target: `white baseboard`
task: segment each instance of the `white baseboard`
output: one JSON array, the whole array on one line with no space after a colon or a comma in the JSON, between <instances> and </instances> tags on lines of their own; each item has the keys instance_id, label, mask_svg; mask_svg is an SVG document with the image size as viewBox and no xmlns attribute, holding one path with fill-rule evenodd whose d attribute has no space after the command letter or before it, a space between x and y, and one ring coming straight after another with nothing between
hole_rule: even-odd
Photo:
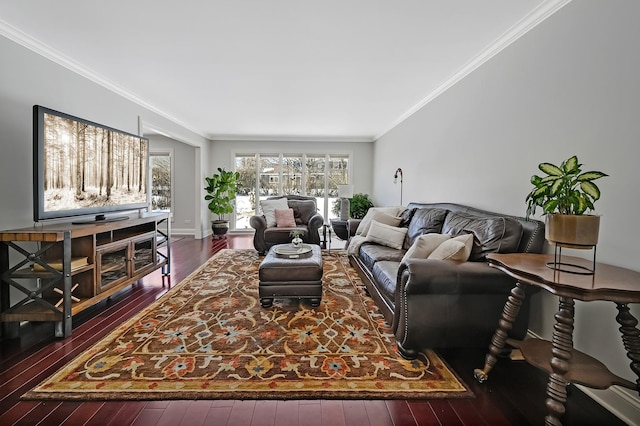
<instances>
[{"instance_id":1,"label":"white baseboard","mask_svg":"<svg viewBox=\"0 0 640 426\"><path fill-rule=\"evenodd\" d=\"M640 399L637 394L634 395L631 390L617 386L613 386L605 390L599 390L593 389L580 385L576 385L578 388L595 401L629 425L635 426L640 425Z\"/></svg>"},{"instance_id":2,"label":"white baseboard","mask_svg":"<svg viewBox=\"0 0 640 426\"><path fill-rule=\"evenodd\" d=\"M171 234L174 235L189 235L194 236L195 234L195 229L193 228L183 228L185 229L177 228L172 228L171 230Z\"/></svg>"}]
</instances>

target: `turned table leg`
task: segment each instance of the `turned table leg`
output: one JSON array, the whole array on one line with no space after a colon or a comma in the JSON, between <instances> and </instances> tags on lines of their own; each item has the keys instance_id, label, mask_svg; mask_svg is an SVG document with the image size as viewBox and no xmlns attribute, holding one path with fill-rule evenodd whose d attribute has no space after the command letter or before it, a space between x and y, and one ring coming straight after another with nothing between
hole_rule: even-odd
<instances>
[{"instance_id":1,"label":"turned table leg","mask_svg":"<svg viewBox=\"0 0 640 426\"><path fill-rule=\"evenodd\" d=\"M525 297L524 285L517 281L515 288L512 289L503 309L497 328L491 340L489 347L489 351L485 358L485 363L483 369L474 369L474 378L481 383L485 382L488 378L488 374L497 362L497 357L501 352L506 344L506 340L520 309Z\"/></svg>"},{"instance_id":2,"label":"turned table leg","mask_svg":"<svg viewBox=\"0 0 640 426\"><path fill-rule=\"evenodd\" d=\"M618 329L622 334L622 338L624 346L627 352L627 357L632 361L630 365L631 370L638 376L638 380L636 380L637 388L636 390L640 392L640 330L637 329L638 321L631 313L627 304L616 303L619 314L616 317L617 322L622 326Z\"/></svg>"},{"instance_id":3,"label":"turned table leg","mask_svg":"<svg viewBox=\"0 0 640 426\"><path fill-rule=\"evenodd\" d=\"M554 326L552 341L552 353L551 364L552 372L549 377L547 388L547 398L545 404L549 413L545 418L545 425L552 426L561 425L560 418L565 412L565 404L567 400L567 394L566 390L567 382L565 375L569 371L573 345L574 315L574 299L567 297L560 297L559 310L555 315L556 323Z\"/></svg>"}]
</instances>

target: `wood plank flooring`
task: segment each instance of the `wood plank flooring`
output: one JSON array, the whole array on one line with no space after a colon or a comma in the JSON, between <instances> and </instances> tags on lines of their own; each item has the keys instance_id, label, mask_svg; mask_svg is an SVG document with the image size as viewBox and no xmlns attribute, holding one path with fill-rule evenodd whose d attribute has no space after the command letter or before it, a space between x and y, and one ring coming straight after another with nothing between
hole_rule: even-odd
<instances>
[{"instance_id":1,"label":"wood plank flooring","mask_svg":"<svg viewBox=\"0 0 640 426\"><path fill-rule=\"evenodd\" d=\"M53 325L46 323L31 323L23 325L20 339L2 339L0 353L0 425L143 425L302 425L306 426L361 425L540 425L544 423L546 375L521 361L500 360L487 383L480 385L473 380L472 370L483 365L485 349L439 351L445 360L471 388L476 397L471 399L411 400L302 400L284 401L222 400L81 402L21 401L20 396L99 340L117 325L157 299L173 284L177 284L221 248L252 248L251 236L230 235L226 240L180 238L172 244L171 277L163 280L158 271L139 281L126 290L75 317L72 337L65 339L53 338ZM567 412L562 420L565 425L625 425L621 421L574 387L570 385Z\"/></svg>"}]
</instances>

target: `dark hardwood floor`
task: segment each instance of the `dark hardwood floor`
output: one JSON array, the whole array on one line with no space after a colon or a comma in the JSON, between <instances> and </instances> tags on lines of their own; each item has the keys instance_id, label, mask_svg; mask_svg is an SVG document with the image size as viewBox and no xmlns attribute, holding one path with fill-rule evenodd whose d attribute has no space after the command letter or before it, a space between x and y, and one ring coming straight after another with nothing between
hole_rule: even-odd
<instances>
[{"instance_id":1,"label":"dark hardwood floor","mask_svg":"<svg viewBox=\"0 0 640 426\"><path fill-rule=\"evenodd\" d=\"M302 400L298 401L206 400L91 402L21 401L20 396L100 339L118 324L127 319L162 295L171 285L179 282L221 248L252 248L251 238L247 236L230 236L225 240L196 240L191 237L177 238L172 244L171 276L163 286L161 273L155 272L122 292L75 317L72 337L65 339L53 338L53 325L46 323L31 323L23 325L20 339L3 339L0 352L0 425L296 425L492 425L540 425L544 423L546 375L521 361L500 360L486 384L477 384L472 377L473 369L483 365L485 349L439 351L441 355L475 393L473 399L409 400ZM625 425L621 421L574 387L570 385L567 412L562 420L565 425Z\"/></svg>"}]
</instances>

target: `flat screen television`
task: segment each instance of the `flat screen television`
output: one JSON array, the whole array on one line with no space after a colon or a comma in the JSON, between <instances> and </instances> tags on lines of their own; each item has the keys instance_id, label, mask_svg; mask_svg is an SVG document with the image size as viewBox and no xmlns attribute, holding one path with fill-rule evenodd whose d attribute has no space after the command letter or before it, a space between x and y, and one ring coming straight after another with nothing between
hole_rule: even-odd
<instances>
[{"instance_id":1,"label":"flat screen television","mask_svg":"<svg viewBox=\"0 0 640 426\"><path fill-rule=\"evenodd\" d=\"M148 139L37 105L33 109L33 179L34 221L73 217L72 223L106 222L127 219L126 215L106 215L113 212L133 211L148 208L150 199L148 186L149 160L149 144Z\"/></svg>"}]
</instances>

